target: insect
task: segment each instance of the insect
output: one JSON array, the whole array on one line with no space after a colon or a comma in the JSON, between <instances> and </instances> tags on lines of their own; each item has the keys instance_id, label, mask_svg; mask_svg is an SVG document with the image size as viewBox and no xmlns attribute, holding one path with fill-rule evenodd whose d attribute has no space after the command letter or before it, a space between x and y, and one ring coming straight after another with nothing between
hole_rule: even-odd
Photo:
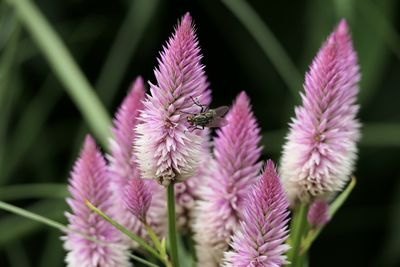
<instances>
[{"instance_id":1,"label":"insect","mask_svg":"<svg viewBox=\"0 0 400 267\"><path fill-rule=\"evenodd\" d=\"M200 112L193 114L188 112L187 121L190 126L187 128L191 131L198 129L202 130L206 127L213 128L219 127L224 125L227 123L223 116L228 112L229 108L228 106L223 106L213 109L209 109L205 106L199 103L193 98L191 97L192 101L201 108Z\"/></svg>"}]
</instances>

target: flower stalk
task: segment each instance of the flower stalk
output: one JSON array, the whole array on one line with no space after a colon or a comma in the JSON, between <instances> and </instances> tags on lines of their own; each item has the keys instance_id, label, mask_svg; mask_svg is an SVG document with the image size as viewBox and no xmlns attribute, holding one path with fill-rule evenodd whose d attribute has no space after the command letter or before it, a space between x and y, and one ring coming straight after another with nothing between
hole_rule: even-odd
<instances>
[{"instance_id":1,"label":"flower stalk","mask_svg":"<svg viewBox=\"0 0 400 267\"><path fill-rule=\"evenodd\" d=\"M170 250L172 265L174 267L179 267L178 251L177 247L177 237L175 219L175 200L174 187L174 183L170 183L167 188L167 194L168 216L168 230L169 236Z\"/></svg>"},{"instance_id":2,"label":"flower stalk","mask_svg":"<svg viewBox=\"0 0 400 267\"><path fill-rule=\"evenodd\" d=\"M288 261L290 262L290 266L293 267L300 266L299 263L301 262L300 255L300 248L301 242L307 227L307 220L308 204L302 203L294 210L293 214L293 218L291 224L290 233L290 238L291 248L288 254Z\"/></svg>"}]
</instances>

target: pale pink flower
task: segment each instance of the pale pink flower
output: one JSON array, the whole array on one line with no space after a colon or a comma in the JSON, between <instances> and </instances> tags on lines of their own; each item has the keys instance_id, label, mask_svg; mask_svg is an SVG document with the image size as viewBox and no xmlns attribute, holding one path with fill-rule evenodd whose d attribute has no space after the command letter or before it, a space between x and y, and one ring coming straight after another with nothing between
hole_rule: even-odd
<instances>
[{"instance_id":1,"label":"pale pink flower","mask_svg":"<svg viewBox=\"0 0 400 267\"><path fill-rule=\"evenodd\" d=\"M353 49L347 23L343 20L325 42L311 65L310 69L306 76L304 87L305 93L302 97L302 105L295 109L296 116L292 120L286 144L284 146L280 169L283 184L293 205L297 200L308 202L315 198L328 198L341 190L348 181L353 170L357 154L356 142L360 139L360 125L356 117L359 107L356 103L356 97L359 89L358 84L360 77L356 54Z\"/></svg>"},{"instance_id":2,"label":"pale pink flower","mask_svg":"<svg viewBox=\"0 0 400 267\"><path fill-rule=\"evenodd\" d=\"M327 202L323 200L316 200L311 204L307 215L308 223L313 227L320 227L325 225L330 219L329 210L329 206Z\"/></svg>"},{"instance_id":3,"label":"pale pink flower","mask_svg":"<svg viewBox=\"0 0 400 267\"><path fill-rule=\"evenodd\" d=\"M289 212L288 208L289 204L272 160L269 160L260 179L253 187L245 202L242 221L239 230L234 234L231 246L233 250L225 253L224 263L223 266L230 267L245 267L249 266L258 267L276 267L281 266L287 263L285 253L290 247L284 243L288 237L288 227L287 225Z\"/></svg>"},{"instance_id":4,"label":"pale pink flower","mask_svg":"<svg viewBox=\"0 0 400 267\"><path fill-rule=\"evenodd\" d=\"M128 254L127 247L122 244L121 239L121 234L110 224L88 208L85 203L86 199L109 216L113 216L112 211L112 204L111 193L109 190L109 180L107 176L107 170L106 163L103 157L96 147L94 140L89 136L87 136L79 158L75 164L69 182L69 190L71 197L66 200L72 211L66 213L69 223L68 227L69 231L65 238L64 247L68 252L66 258L67 265L71 267L116 267L131 266L127 256ZM104 243L96 242L87 239L84 235L92 237Z\"/></svg>"},{"instance_id":5,"label":"pale pink flower","mask_svg":"<svg viewBox=\"0 0 400 267\"><path fill-rule=\"evenodd\" d=\"M220 128L217 132L217 136L214 141L215 144L214 151L215 160L210 160L207 164L206 174L201 183L199 191L201 198L196 209L196 215L194 227L198 253L199 266L218 266L223 256L223 252L227 250L231 235L238 229L242 211L244 207L244 199L248 192L252 184L256 182L261 165L258 161L261 153L261 148L258 144L260 140L260 132L254 116L251 110L249 100L246 94L242 91L239 95L226 116L227 125Z\"/></svg>"},{"instance_id":6,"label":"pale pink flower","mask_svg":"<svg viewBox=\"0 0 400 267\"><path fill-rule=\"evenodd\" d=\"M207 131L195 130L188 130L187 113L199 113L200 109L195 102L208 107L210 100L210 92L204 69L200 62L201 56L200 51L190 15L187 13L182 19L172 36L167 43L158 61L159 65L155 72L157 84L150 84L150 94L145 98L144 108L139 117L141 123L136 127L137 137L135 144L135 151L140 169L144 178L155 179L166 187L170 182L183 181L195 174L202 161L202 148L207 141Z\"/></svg>"}]
</instances>

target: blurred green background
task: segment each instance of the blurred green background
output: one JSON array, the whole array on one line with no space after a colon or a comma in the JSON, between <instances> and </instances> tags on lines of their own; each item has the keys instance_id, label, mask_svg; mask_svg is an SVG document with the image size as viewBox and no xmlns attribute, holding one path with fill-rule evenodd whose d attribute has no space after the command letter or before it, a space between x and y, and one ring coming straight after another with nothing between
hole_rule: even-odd
<instances>
[{"instance_id":1,"label":"blurred green background","mask_svg":"<svg viewBox=\"0 0 400 267\"><path fill-rule=\"evenodd\" d=\"M279 160L284 135L298 97L305 71L321 44L342 17L348 19L361 66L362 80L359 101L361 105L360 118L364 126L356 173L357 185L349 199L312 247L309 259L310 266L400 266L400 89L400 67L399 6L396 0L347 0L257 1L227 0L221 1L189 0L182 1L144 0L127 1L79 0L61 1L42 0L33 2L45 16L69 50L111 116L126 93L132 80L138 75L154 82L153 70L158 53L180 16L189 10L194 18L207 72L213 92L213 106L229 105L239 91L244 90L250 95L255 113L263 130L264 159ZM92 108L91 104L79 108L66 89L71 86L71 78L55 75L54 68L63 73L70 71L71 66L63 61L63 55L55 53L56 63L49 64L44 52L51 48L52 39L42 35L46 32L40 24L35 34L33 10L26 10L26 0L1 0L0 8L0 199L65 223L64 215L67 177L85 133L91 130L79 111ZM12 267L49 266L63 266L64 254L59 232L23 218L0 211L0 266ZM102 115L99 111L97 123L101 126ZM77 85L78 95L86 89ZM16 6L21 13L15 13Z\"/></svg>"}]
</instances>

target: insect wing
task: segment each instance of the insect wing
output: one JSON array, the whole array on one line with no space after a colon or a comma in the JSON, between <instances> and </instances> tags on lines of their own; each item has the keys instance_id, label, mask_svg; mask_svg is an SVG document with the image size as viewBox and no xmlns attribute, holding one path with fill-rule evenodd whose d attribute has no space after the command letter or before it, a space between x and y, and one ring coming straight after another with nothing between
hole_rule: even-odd
<instances>
[{"instance_id":1,"label":"insect wing","mask_svg":"<svg viewBox=\"0 0 400 267\"><path fill-rule=\"evenodd\" d=\"M224 118L220 117L216 117L212 119L206 126L210 128L216 128L224 126L228 124L228 121Z\"/></svg>"},{"instance_id":2,"label":"insect wing","mask_svg":"<svg viewBox=\"0 0 400 267\"><path fill-rule=\"evenodd\" d=\"M229 109L229 107L227 106L222 106L220 107L219 107L215 109L214 110L216 114L217 119L218 117L222 117L225 116Z\"/></svg>"},{"instance_id":3,"label":"insect wing","mask_svg":"<svg viewBox=\"0 0 400 267\"><path fill-rule=\"evenodd\" d=\"M228 106L222 106L215 109L214 108L215 114L215 115L213 119L207 124L207 127L211 128L215 128L227 125L228 122L227 121L223 116L228 112L229 108Z\"/></svg>"}]
</instances>

